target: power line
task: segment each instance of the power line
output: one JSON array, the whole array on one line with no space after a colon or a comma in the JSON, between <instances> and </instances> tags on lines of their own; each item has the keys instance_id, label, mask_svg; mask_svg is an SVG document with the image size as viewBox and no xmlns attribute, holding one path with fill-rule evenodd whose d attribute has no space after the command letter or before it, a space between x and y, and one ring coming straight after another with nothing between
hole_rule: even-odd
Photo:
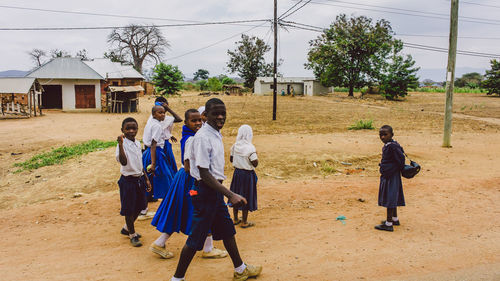
<instances>
[{"instance_id":1,"label":"power line","mask_svg":"<svg viewBox=\"0 0 500 281\"><path fill-rule=\"evenodd\" d=\"M279 16L278 18L281 19L282 15L283 16L295 7L300 4L303 0L300 0L296 3L286 11Z\"/></svg>"},{"instance_id":2,"label":"power line","mask_svg":"<svg viewBox=\"0 0 500 281\"><path fill-rule=\"evenodd\" d=\"M316 2L312 1L310 3L312 4L329 6L340 7L357 10L364 10L373 12L388 13L394 14L411 16L437 19L444 20L448 21L450 19L445 17L440 16L436 16L421 14L417 14L401 12L378 10L370 8L354 7L336 4L320 2ZM490 20L492 19L485 20L477 18L479 20L475 20L467 19L465 17L461 17L461 22L466 22L483 24L496 25L500 25L500 22L491 22L497 20ZM295 1L297 0L292 0ZM363 4L358 4L361 5Z\"/></svg>"},{"instance_id":3,"label":"power line","mask_svg":"<svg viewBox=\"0 0 500 281\"><path fill-rule=\"evenodd\" d=\"M491 5L487 4L474 3L474 2L461 1L461 3L465 4L474 5L488 7L496 8L500 8L500 6Z\"/></svg>"},{"instance_id":4,"label":"power line","mask_svg":"<svg viewBox=\"0 0 500 281\"><path fill-rule=\"evenodd\" d=\"M17 28L0 28L0 31L52 31L75 30L96 30L119 29L125 29L129 26L100 26L98 27L39 27ZM242 23L263 22L267 22L270 20L262 19L255 20L250 20L228 21L211 22L189 23L172 24L154 25L140 25L146 27L156 27L160 28L173 27L183 27L196 26L219 25Z\"/></svg>"},{"instance_id":5,"label":"power line","mask_svg":"<svg viewBox=\"0 0 500 281\"><path fill-rule=\"evenodd\" d=\"M400 34L396 33L395 36L412 37L418 37L437 38L447 38L450 36L444 35L434 35L416 34ZM476 39L495 40L500 40L500 37L485 37L467 36L458 36L458 38L463 39Z\"/></svg>"},{"instance_id":6,"label":"power line","mask_svg":"<svg viewBox=\"0 0 500 281\"><path fill-rule=\"evenodd\" d=\"M166 59L167 61L172 60L173 60L198 52L216 45L231 39L242 34L250 31L259 27L260 27L267 23L265 22L263 23L255 26L249 29L239 33L235 34L231 36L218 41L203 47L193 50L177 56L168 58Z\"/></svg>"},{"instance_id":7,"label":"power line","mask_svg":"<svg viewBox=\"0 0 500 281\"><path fill-rule=\"evenodd\" d=\"M281 19L283 19L290 16L296 12L301 9L309 3L312 1L310 0L309 0L301 6L297 8L293 11L288 14L288 15L281 17Z\"/></svg>"}]
</instances>

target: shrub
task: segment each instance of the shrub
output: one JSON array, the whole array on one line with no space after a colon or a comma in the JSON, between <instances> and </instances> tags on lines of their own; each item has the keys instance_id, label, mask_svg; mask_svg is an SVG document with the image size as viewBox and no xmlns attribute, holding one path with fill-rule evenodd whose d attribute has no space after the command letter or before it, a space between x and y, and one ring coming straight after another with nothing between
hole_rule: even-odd
<instances>
[{"instance_id":1,"label":"shrub","mask_svg":"<svg viewBox=\"0 0 500 281\"><path fill-rule=\"evenodd\" d=\"M154 67L154 73L152 78L152 82L154 83L156 91L162 95L173 95L177 94L182 89L184 76L177 66L169 65L161 63Z\"/></svg>"},{"instance_id":2,"label":"shrub","mask_svg":"<svg viewBox=\"0 0 500 281\"><path fill-rule=\"evenodd\" d=\"M348 130L361 130L366 129L370 130L375 129L373 126L373 120L369 119L371 120L359 120L354 124L348 127Z\"/></svg>"},{"instance_id":3,"label":"shrub","mask_svg":"<svg viewBox=\"0 0 500 281\"><path fill-rule=\"evenodd\" d=\"M218 91L222 90L222 84L217 77L211 77L213 78L209 78L207 82L207 88L211 91Z\"/></svg>"}]
</instances>

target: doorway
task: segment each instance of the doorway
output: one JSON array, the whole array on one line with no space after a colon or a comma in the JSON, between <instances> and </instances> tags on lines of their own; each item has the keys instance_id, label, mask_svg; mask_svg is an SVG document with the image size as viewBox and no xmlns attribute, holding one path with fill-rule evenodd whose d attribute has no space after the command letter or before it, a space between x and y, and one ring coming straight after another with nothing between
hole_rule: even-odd
<instances>
[{"instance_id":1,"label":"doorway","mask_svg":"<svg viewBox=\"0 0 500 281\"><path fill-rule=\"evenodd\" d=\"M43 85L44 92L42 94L42 107L45 109L62 109L62 85Z\"/></svg>"}]
</instances>

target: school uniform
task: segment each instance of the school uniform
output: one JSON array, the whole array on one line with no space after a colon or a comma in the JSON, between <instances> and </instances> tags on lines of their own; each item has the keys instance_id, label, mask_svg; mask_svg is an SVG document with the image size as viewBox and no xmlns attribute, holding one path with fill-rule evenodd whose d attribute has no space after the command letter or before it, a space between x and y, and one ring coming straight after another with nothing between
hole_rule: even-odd
<instances>
[{"instance_id":1,"label":"school uniform","mask_svg":"<svg viewBox=\"0 0 500 281\"><path fill-rule=\"evenodd\" d=\"M405 201L403 191L401 176L401 171L405 164L404 150L396 141L392 140L384 145L382 149L382 159L380 165L380 175L381 173L380 181L378 201L379 206L382 206L388 208L394 208L400 206L405 206Z\"/></svg>"},{"instance_id":2,"label":"school uniform","mask_svg":"<svg viewBox=\"0 0 500 281\"><path fill-rule=\"evenodd\" d=\"M182 231L185 234L189 235L191 231L193 207L189 193L194 184L194 179L185 171L184 167L181 167L174 177L171 185L164 199L161 203L151 223L154 226L161 232L170 234L174 232L178 232ZM186 159L190 159L191 145L195 132L190 129L186 126L183 126L181 142L181 154L182 164Z\"/></svg>"},{"instance_id":3,"label":"school uniform","mask_svg":"<svg viewBox=\"0 0 500 281\"><path fill-rule=\"evenodd\" d=\"M238 208L238 210L244 210L253 211L257 210L257 183L258 179L254 167L251 162L258 159L255 147L251 142L253 134L250 126L246 125L242 125L238 131L238 134L236 142L231 148L231 152L230 154L233 158L233 165L235 169L232 180L230 190L244 197L247 201L247 205Z\"/></svg>"},{"instance_id":4,"label":"school uniform","mask_svg":"<svg viewBox=\"0 0 500 281\"><path fill-rule=\"evenodd\" d=\"M142 210L146 208L146 187L145 180L143 176L143 169L141 145L138 140L132 141L124 137L123 143L123 147L127 160L127 165L120 167L121 176L118 182L120 190L120 195L121 207L120 214L123 216L135 216ZM116 159L119 163L119 145L116 146Z\"/></svg>"},{"instance_id":5,"label":"school uniform","mask_svg":"<svg viewBox=\"0 0 500 281\"><path fill-rule=\"evenodd\" d=\"M172 136L172 132L174 124L175 118L171 116L166 115L164 120L163 121L159 121L163 130L164 130L163 135L164 133L164 141L162 144L163 149L166 157L167 166L170 170L170 172L173 176L178 171L177 166L173 152L172 148L172 144L170 143L170 139ZM148 120L147 125L153 119L152 115L151 115Z\"/></svg>"},{"instance_id":6,"label":"school uniform","mask_svg":"<svg viewBox=\"0 0 500 281\"><path fill-rule=\"evenodd\" d=\"M154 198L164 198L165 195L172 181L174 174L168 165L166 156L163 148L165 144L166 134L162 123L158 119L151 118L147 123L144 130L143 138L143 142L146 148L142 157L144 167L147 167L151 162L151 145L153 140L156 141L157 146L156 151L156 162L155 177L149 176L151 183L153 186L153 194Z\"/></svg>"},{"instance_id":7,"label":"school uniform","mask_svg":"<svg viewBox=\"0 0 500 281\"><path fill-rule=\"evenodd\" d=\"M190 162L190 174L195 179L195 183L192 194L192 201L194 209L193 214L193 220L191 232L187 240L186 245L193 249L198 250L202 250L206 237L210 230L213 235L213 240L222 240L230 238L235 235L236 232L222 193L218 192L210 187L202 181L198 167L206 168L215 179L222 183L226 178L224 175L224 148L220 132L215 129L210 125L206 124L196 134L193 138Z\"/></svg>"}]
</instances>

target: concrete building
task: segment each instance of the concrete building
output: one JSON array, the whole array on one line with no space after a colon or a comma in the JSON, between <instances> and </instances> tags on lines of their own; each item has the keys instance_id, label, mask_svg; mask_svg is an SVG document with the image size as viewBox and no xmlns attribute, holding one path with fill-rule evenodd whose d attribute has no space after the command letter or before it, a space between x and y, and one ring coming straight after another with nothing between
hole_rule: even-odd
<instances>
[{"instance_id":1,"label":"concrete building","mask_svg":"<svg viewBox=\"0 0 500 281\"><path fill-rule=\"evenodd\" d=\"M280 96L283 90L287 94L291 94L292 90L295 95L301 95L310 96L321 95L329 93L333 93L333 87L326 87L322 86L320 82L315 79L311 77L277 77L277 92ZM272 94L273 90L273 77L257 77L257 78L254 84L254 94L259 95L268 95Z\"/></svg>"},{"instance_id":2,"label":"concrete building","mask_svg":"<svg viewBox=\"0 0 500 281\"><path fill-rule=\"evenodd\" d=\"M61 109L64 111L101 111L101 80L106 79L78 58L55 58L28 73L25 77L35 77L42 84L44 91L42 95L42 107L45 109Z\"/></svg>"}]
</instances>

